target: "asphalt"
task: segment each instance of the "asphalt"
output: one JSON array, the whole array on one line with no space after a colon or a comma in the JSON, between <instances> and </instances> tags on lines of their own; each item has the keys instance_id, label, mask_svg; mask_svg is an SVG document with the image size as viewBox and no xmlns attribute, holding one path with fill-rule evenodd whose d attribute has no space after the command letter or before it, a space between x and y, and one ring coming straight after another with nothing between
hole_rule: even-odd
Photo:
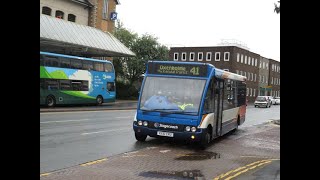
<instances>
[{"instance_id":1,"label":"asphalt","mask_svg":"<svg viewBox=\"0 0 320 180\"><path fill-rule=\"evenodd\" d=\"M132 110L137 108L137 100L116 100L116 102L108 103L103 103L103 104L98 106L96 105L70 105L58 106L50 108L48 107L40 106L40 113L51 112L61 112L80 111L94 111L113 110Z\"/></svg>"}]
</instances>

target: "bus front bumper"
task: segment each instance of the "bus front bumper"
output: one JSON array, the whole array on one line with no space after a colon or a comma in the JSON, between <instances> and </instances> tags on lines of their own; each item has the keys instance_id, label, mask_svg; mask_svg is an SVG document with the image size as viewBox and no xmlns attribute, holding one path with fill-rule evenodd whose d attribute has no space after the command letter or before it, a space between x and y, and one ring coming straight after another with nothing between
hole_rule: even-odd
<instances>
[{"instance_id":1,"label":"bus front bumper","mask_svg":"<svg viewBox=\"0 0 320 180\"><path fill-rule=\"evenodd\" d=\"M172 131L156 129L140 126L133 124L133 129L136 134L141 135L146 135L151 137L160 138L172 138L176 140L185 140L193 142L194 141L201 141L202 137L203 139L206 133L207 133L207 129L199 129L195 132L179 131ZM173 137L164 136L162 135L158 135L158 131L161 132L165 132L172 133L173 135Z\"/></svg>"}]
</instances>

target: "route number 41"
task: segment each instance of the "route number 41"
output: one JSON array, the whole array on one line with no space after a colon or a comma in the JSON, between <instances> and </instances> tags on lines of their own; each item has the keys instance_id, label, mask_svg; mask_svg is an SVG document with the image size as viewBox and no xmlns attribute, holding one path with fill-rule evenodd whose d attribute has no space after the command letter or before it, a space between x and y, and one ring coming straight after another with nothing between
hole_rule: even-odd
<instances>
[{"instance_id":1,"label":"route number 41","mask_svg":"<svg viewBox=\"0 0 320 180\"><path fill-rule=\"evenodd\" d=\"M199 67L194 67L189 71L194 75L199 75Z\"/></svg>"}]
</instances>

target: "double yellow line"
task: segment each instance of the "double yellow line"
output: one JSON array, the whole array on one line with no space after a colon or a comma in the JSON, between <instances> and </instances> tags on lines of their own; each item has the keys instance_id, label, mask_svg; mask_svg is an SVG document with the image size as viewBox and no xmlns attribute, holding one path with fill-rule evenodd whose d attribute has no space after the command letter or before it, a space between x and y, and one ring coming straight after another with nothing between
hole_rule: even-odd
<instances>
[{"instance_id":1,"label":"double yellow line","mask_svg":"<svg viewBox=\"0 0 320 180\"><path fill-rule=\"evenodd\" d=\"M276 159L268 159L270 160L265 160L257 161L242 167L240 167L234 170L229 171L226 173L220 175L214 178L214 180L224 179L225 180L229 180L238 176L250 170L257 168L257 167L271 163L271 162Z\"/></svg>"}]
</instances>

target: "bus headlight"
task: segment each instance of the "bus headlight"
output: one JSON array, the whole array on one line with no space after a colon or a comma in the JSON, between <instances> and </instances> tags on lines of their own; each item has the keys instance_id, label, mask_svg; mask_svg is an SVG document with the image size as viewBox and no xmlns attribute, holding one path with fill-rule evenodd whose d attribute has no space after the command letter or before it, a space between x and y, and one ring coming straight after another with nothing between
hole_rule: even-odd
<instances>
[{"instance_id":1,"label":"bus headlight","mask_svg":"<svg viewBox=\"0 0 320 180\"><path fill-rule=\"evenodd\" d=\"M186 131L190 131L190 126L186 126L185 129Z\"/></svg>"},{"instance_id":2,"label":"bus headlight","mask_svg":"<svg viewBox=\"0 0 320 180\"><path fill-rule=\"evenodd\" d=\"M141 126L142 126L142 121L138 121L138 125Z\"/></svg>"},{"instance_id":3,"label":"bus headlight","mask_svg":"<svg viewBox=\"0 0 320 180\"><path fill-rule=\"evenodd\" d=\"M196 127L192 127L191 130L193 132L195 132L197 130Z\"/></svg>"},{"instance_id":4,"label":"bus headlight","mask_svg":"<svg viewBox=\"0 0 320 180\"><path fill-rule=\"evenodd\" d=\"M148 122L146 121L144 121L143 124L144 126L148 126Z\"/></svg>"}]
</instances>

